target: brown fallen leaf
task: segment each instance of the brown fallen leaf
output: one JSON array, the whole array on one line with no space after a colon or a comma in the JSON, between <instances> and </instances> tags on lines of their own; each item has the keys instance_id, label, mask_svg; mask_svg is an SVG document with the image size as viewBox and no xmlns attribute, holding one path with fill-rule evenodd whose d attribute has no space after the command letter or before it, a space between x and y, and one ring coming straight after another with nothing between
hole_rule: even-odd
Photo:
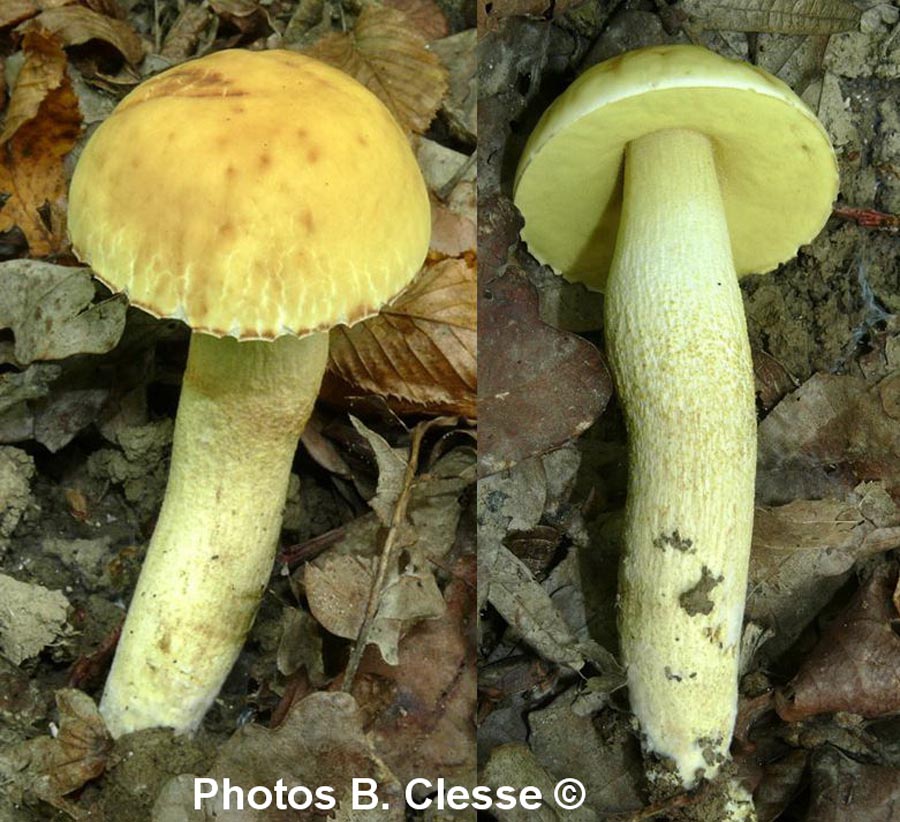
<instances>
[{"instance_id":1,"label":"brown fallen leaf","mask_svg":"<svg viewBox=\"0 0 900 822\"><path fill-rule=\"evenodd\" d=\"M452 784L473 784L475 761L475 723L476 663L473 613L476 581L474 556L469 555L459 559L452 569L453 578L445 591L446 611L440 619L420 623L399 644L399 666L387 666L371 648L364 656L353 692L370 719L369 726L378 752L403 783L417 777L432 779L444 777ZM372 679L390 685L389 689L372 687Z\"/></svg>"},{"instance_id":2,"label":"brown fallen leaf","mask_svg":"<svg viewBox=\"0 0 900 822\"><path fill-rule=\"evenodd\" d=\"M894 629L898 615L891 599L897 580L897 563L883 563L861 587L841 613L827 626L820 640L786 690L776 693L776 710L783 721L794 722L818 714L842 711L872 718L900 712L900 638Z\"/></svg>"},{"instance_id":3,"label":"brown fallen leaf","mask_svg":"<svg viewBox=\"0 0 900 822\"><path fill-rule=\"evenodd\" d=\"M379 315L349 328L341 326L331 331L329 369L324 386L326 399L361 393L383 395L397 413L457 414L471 418L477 416L476 395L477 381L476 352L475 259L467 257L446 259L425 268L409 288L391 305L384 308Z\"/></svg>"},{"instance_id":4,"label":"brown fallen leaf","mask_svg":"<svg viewBox=\"0 0 900 822\"><path fill-rule=\"evenodd\" d=\"M62 251L67 245L64 222L65 179L62 160L74 145L80 131L81 121L77 98L66 74L66 55L59 40L55 36L36 30L26 32L22 44L25 57L10 103L6 127L0 137L0 194L8 195L0 210L0 231L7 231L18 225L28 242L31 256L40 256ZM46 209L46 218L40 213Z\"/></svg>"},{"instance_id":5,"label":"brown fallen leaf","mask_svg":"<svg viewBox=\"0 0 900 822\"><path fill-rule=\"evenodd\" d=\"M681 7L698 25L711 30L762 32L798 35L830 34L852 30L858 25L861 12L850 0L747 0L717 0L713 3L703 0L683 0Z\"/></svg>"},{"instance_id":6,"label":"brown fallen leaf","mask_svg":"<svg viewBox=\"0 0 900 822\"><path fill-rule=\"evenodd\" d=\"M79 690L64 689L56 692L56 701L59 712L60 723L56 737L43 736L32 739L10 749L0 750L0 782L8 783L4 788L20 798L33 796L67 812L73 818L81 818L82 814L75 805L63 798L104 772L113 744L104 722L91 698Z\"/></svg>"},{"instance_id":7,"label":"brown fallen leaf","mask_svg":"<svg viewBox=\"0 0 900 822\"><path fill-rule=\"evenodd\" d=\"M79 45L92 40L100 40L109 44L122 54L130 64L135 65L143 59L144 49L142 41L131 25L122 20L103 15L83 6L75 4L46 9L26 25L30 28L34 25L55 35L67 46Z\"/></svg>"},{"instance_id":8,"label":"brown fallen leaf","mask_svg":"<svg viewBox=\"0 0 900 822\"><path fill-rule=\"evenodd\" d=\"M754 793L754 802L759 820L778 820L786 809L801 791L809 757L809 751L794 749L781 757L765 764L760 782Z\"/></svg>"},{"instance_id":9,"label":"brown fallen leaf","mask_svg":"<svg viewBox=\"0 0 900 822\"><path fill-rule=\"evenodd\" d=\"M240 33L242 39L252 39L268 34L272 29L266 10L255 0L211 0L210 5L212 9L220 19L232 26Z\"/></svg>"},{"instance_id":10,"label":"brown fallen leaf","mask_svg":"<svg viewBox=\"0 0 900 822\"><path fill-rule=\"evenodd\" d=\"M182 61L193 55L202 34L214 17L209 8L201 5L186 5L180 13L166 35L160 51L161 56L165 57L175 62Z\"/></svg>"},{"instance_id":11,"label":"brown fallen leaf","mask_svg":"<svg viewBox=\"0 0 900 822\"><path fill-rule=\"evenodd\" d=\"M496 31L504 18L514 16L525 16L543 18L560 15L581 4L585 0L477 0L477 29L480 36L490 31Z\"/></svg>"},{"instance_id":12,"label":"brown fallen leaf","mask_svg":"<svg viewBox=\"0 0 900 822\"><path fill-rule=\"evenodd\" d=\"M403 13L394 9L365 4L353 30L345 33L330 33L313 44L306 53L333 65L355 78L378 96L405 130L423 134L434 117L447 90L447 74L435 55L427 51L425 39Z\"/></svg>"},{"instance_id":13,"label":"brown fallen leaf","mask_svg":"<svg viewBox=\"0 0 900 822\"><path fill-rule=\"evenodd\" d=\"M856 376L817 373L781 401L760 424L758 434L759 449L757 487L760 500L768 504L775 504L797 498L843 497L861 481L883 481L886 489L896 499L900 499L900 425L894 415L899 407L900 382L892 373L873 385Z\"/></svg>"},{"instance_id":14,"label":"brown fallen leaf","mask_svg":"<svg viewBox=\"0 0 900 822\"><path fill-rule=\"evenodd\" d=\"M479 408L482 420L479 456L480 475L485 476L505 469L528 457L548 452L584 432L602 412L612 393L611 379L600 352L587 341L573 334L553 328L539 320L537 294L523 274L510 267L504 276L491 279L479 288L479 311L483 353L479 366L481 393Z\"/></svg>"},{"instance_id":15,"label":"brown fallen leaf","mask_svg":"<svg viewBox=\"0 0 900 822\"><path fill-rule=\"evenodd\" d=\"M880 483L865 483L858 486L847 500L795 500L783 506L757 508L755 514L750 569L750 587L745 614L752 621L773 631L774 635L765 645L766 659L774 658L791 645L814 617L848 578L855 564L865 558L900 546L900 510Z\"/></svg>"},{"instance_id":16,"label":"brown fallen leaf","mask_svg":"<svg viewBox=\"0 0 900 822\"><path fill-rule=\"evenodd\" d=\"M439 5L433 0L385 0L384 5L404 13L416 31L420 33L426 41L431 41L446 37L449 33L449 25L447 19Z\"/></svg>"},{"instance_id":17,"label":"brown fallen leaf","mask_svg":"<svg viewBox=\"0 0 900 822\"><path fill-rule=\"evenodd\" d=\"M806 819L818 822L894 822L900 813L900 769L883 765L863 763L847 757L838 750L825 745L816 755L813 760L811 785L809 792L811 800Z\"/></svg>"}]
</instances>

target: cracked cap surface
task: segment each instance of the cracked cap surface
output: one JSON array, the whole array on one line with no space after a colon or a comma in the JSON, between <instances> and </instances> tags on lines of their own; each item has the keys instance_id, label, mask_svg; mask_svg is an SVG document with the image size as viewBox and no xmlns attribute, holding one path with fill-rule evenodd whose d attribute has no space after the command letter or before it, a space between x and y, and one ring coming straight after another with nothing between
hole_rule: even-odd
<instances>
[{"instance_id":1,"label":"cracked cap surface","mask_svg":"<svg viewBox=\"0 0 900 822\"><path fill-rule=\"evenodd\" d=\"M812 240L826 223L838 188L837 164L829 138L814 115L787 85L755 66L723 57L698 46L677 45L645 48L613 58L586 71L547 109L527 142L517 169L514 199L526 222L522 234L532 255L569 279L603 291L616 240L622 197L622 174L625 145L635 138L663 129L693 129L712 140L737 274L762 273L793 257L799 246Z\"/></svg>"},{"instance_id":2,"label":"cracked cap surface","mask_svg":"<svg viewBox=\"0 0 900 822\"><path fill-rule=\"evenodd\" d=\"M294 52L229 50L181 64L146 81L128 95L89 140L79 160L70 188L69 230L75 252L114 291L125 291L131 302L155 316L180 318L197 331L243 339L271 339L287 333L301 335L370 317L408 284L424 261L430 238L430 207L423 179L408 141L385 106L362 85L333 67Z\"/></svg>"}]
</instances>

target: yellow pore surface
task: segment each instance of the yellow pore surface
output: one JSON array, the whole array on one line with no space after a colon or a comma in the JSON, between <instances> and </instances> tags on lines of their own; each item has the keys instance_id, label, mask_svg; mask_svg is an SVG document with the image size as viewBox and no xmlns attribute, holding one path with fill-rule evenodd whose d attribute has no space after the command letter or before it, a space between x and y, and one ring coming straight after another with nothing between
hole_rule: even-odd
<instances>
[{"instance_id":1,"label":"yellow pore surface","mask_svg":"<svg viewBox=\"0 0 900 822\"><path fill-rule=\"evenodd\" d=\"M384 105L362 85L333 67L293 52L230 50L180 65L147 81L129 94L92 136L78 162L70 190L69 229L75 251L114 291L124 291L132 303L157 316L181 318L196 330L245 339L270 339L286 333L303 334L368 317L405 287L423 263L430 237L430 210L424 182L407 139Z\"/></svg>"},{"instance_id":2,"label":"yellow pore surface","mask_svg":"<svg viewBox=\"0 0 900 822\"><path fill-rule=\"evenodd\" d=\"M586 71L546 111L528 141L518 167L514 199L526 222L522 234L535 258L571 279L602 291L614 251L622 202L622 176L625 146L634 139L664 129L692 129L711 139L737 274L764 272L793 257L800 245L813 239L827 221L838 186L837 165L829 139L821 124L787 85L752 65L724 58L701 47L679 45L646 48L606 61Z\"/></svg>"}]
</instances>

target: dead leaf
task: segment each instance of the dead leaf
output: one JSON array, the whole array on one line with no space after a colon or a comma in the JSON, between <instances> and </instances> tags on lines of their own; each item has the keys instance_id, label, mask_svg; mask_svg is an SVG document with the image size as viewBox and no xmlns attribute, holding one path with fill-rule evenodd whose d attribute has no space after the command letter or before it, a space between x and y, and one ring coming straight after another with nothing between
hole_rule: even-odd
<instances>
[{"instance_id":1,"label":"dead leaf","mask_svg":"<svg viewBox=\"0 0 900 822\"><path fill-rule=\"evenodd\" d=\"M246 793L254 786L273 786L280 781L289 789L306 785L314 795L323 785L332 788L332 809L278 810L274 805L262 810L255 810L247 805L241 810L223 808L223 791L211 799L203 799L199 808L195 807L193 775L179 777L167 783L155 805L153 819L157 822L168 819L227 819L236 822L284 822L288 820L332 818L338 808L336 818L343 820L363 818L372 822L403 822L402 786L377 754L364 728L364 716L351 696L343 693L315 692L294 703L283 723L273 730L251 724L240 728L220 749L215 764L205 776L221 784L226 777L233 786L241 786ZM374 780L379 783L378 796L387 806L361 812L350 810L353 778ZM304 799L304 792L293 791L297 803Z\"/></svg>"},{"instance_id":2,"label":"dead leaf","mask_svg":"<svg viewBox=\"0 0 900 822\"><path fill-rule=\"evenodd\" d=\"M585 0L477 0L477 29L480 36L488 32L498 30L501 22L505 17L522 16L545 18L549 15L558 16L580 5Z\"/></svg>"},{"instance_id":3,"label":"dead leaf","mask_svg":"<svg viewBox=\"0 0 900 822\"><path fill-rule=\"evenodd\" d=\"M419 32L426 41L431 41L446 37L449 33L449 26L446 16L435 0L385 0L384 5L402 12L408 19L415 30Z\"/></svg>"},{"instance_id":4,"label":"dead leaf","mask_svg":"<svg viewBox=\"0 0 900 822\"><path fill-rule=\"evenodd\" d=\"M797 498L845 497L860 481L883 481L886 489L895 499L900 499L900 425L889 414L892 407L891 392L899 387L890 374L879 383L869 386L863 379L854 376L817 373L796 390L784 398L760 424L758 431L758 498L766 504L776 504Z\"/></svg>"},{"instance_id":5,"label":"dead leaf","mask_svg":"<svg viewBox=\"0 0 900 822\"><path fill-rule=\"evenodd\" d=\"M130 24L122 20L103 15L77 4L46 9L26 25L30 27L37 26L55 35L67 46L79 45L92 40L100 40L114 47L132 66L140 63L144 55L143 43Z\"/></svg>"},{"instance_id":6,"label":"dead leaf","mask_svg":"<svg viewBox=\"0 0 900 822\"><path fill-rule=\"evenodd\" d=\"M322 685L326 681L322 653L322 637L317 625L308 612L299 608L285 607L282 617L282 632L277 652L276 661L279 672L289 677L300 669L305 669L310 682L315 685Z\"/></svg>"},{"instance_id":7,"label":"dead leaf","mask_svg":"<svg viewBox=\"0 0 900 822\"><path fill-rule=\"evenodd\" d=\"M0 7L0 28L15 24L27 19L37 14L40 10L36 0L6 0Z\"/></svg>"},{"instance_id":8,"label":"dead leaf","mask_svg":"<svg viewBox=\"0 0 900 822\"><path fill-rule=\"evenodd\" d=\"M304 582L311 613L330 632L343 637L377 645L386 662L397 665L397 646L403 629L418 621L440 617L444 609L444 601L435 581L430 558L434 549L427 530L417 531L417 513L421 513L423 485L442 482L436 477L416 481L409 462L415 470L424 423L414 430L410 456L404 455L353 417L353 424L372 446L379 466L378 488L370 503L387 532L383 540L374 532L370 533L370 543L362 546L363 552L348 553L340 547L305 565ZM461 488L458 475L450 487L457 497ZM453 451L435 465L452 463ZM440 521L442 517L435 510L428 519ZM347 527L345 541L355 530ZM381 554L376 560L376 547ZM455 534L455 521L451 534Z\"/></svg>"},{"instance_id":9,"label":"dead leaf","mask_svg":"<svg viewBox=\"0 0 900 822\"><path fill-rule=\"evenodd\" d=\"M811 770L810 803L806 818L818 822L892 822L897 816L900 805L900 771L897 767L859 762L844 755L838 750L830 746L823 746L814 756Z\"/></svg>"},{"instance_id":10,"label":"dead leaf","mask_svg":"<svg viewBox=\"0 0 900 822\"><path fill-rule=\"evenodd\" d=\"M798 383L779 361L761 349L752 349L752 356L756 395L763 410L768 411L780 401L783 397L797 387Z\"/></svg>"},{"instance_id":11,"label":"dead leaf","mask_svg":"<svg viewBox=\"0 0 900 822\"><path fill-rule=\"evenodd\" d=\"M186 4L167 33L160 52L162 56L175 62L182 61L193 55L201 36L213 18L212 14L208 8L202 5Z\"/></svg>"},{"instance_id":12,"label":"dead leaf","mask_svg":"<svg viewBox=\"0 0 900 822\"><path fill-rule=\"evenodd\" d=\"M390 527L394 509L403 489L404 476L408 466L408 453L406 449L392 448L385 439L367 427L359 420L351 415L350 420L356 430L362 435L374 452L378 468L378 481L375 496L367 501L378 516L383 526Z\"/></svg>"},{"instance_id":13,"label":"dead leaf","mask_svg":"<svg viewBox=\"0 0 900 822\"><path fill-rule=\"evenodd\" d=\"M639 744L629 729L625 717L619 717L617 722L606 722L601 727L595 716L578 714L574 709L579 689L577 685L557 696L550 704L529 713L527 721L530 729L529 740L533 752L543 766L558 779L577 778L586 788L589 806L604 814L639 809L643 804L640 789L644 779Z\"/></svg>"},{"instance_id":14,"label":"dead leaf","mask_svg":"<svg viewBox=\"0 0 900 822\"><path fill-rule=\"evenodd\" d=\"M452 569L453 577L445 592L446 607L441 618L418 624L400 643L396 668L386 665L371 651L364 657L353 692L370 718L369 726L377 750L401 781L406 782L417 776L433 780L442 776L451 784L474 785L476 661L473 622L476 577L474 557L470 555L459 560ZM373 704L367 701L366 679L373 677L390 684L390 697Z\"/></svg>"},{"instance_id":15,"label":"dead leaf","mask_svg":"<svg viewBox=\"0 0 900 822\"><path fill-rule=\"evenodd\" d=\"M8 196L0 209L0 233L18 226L28 242L31 256L41 256L63 250L67 245L64 222L65 180L62 160L74 145L82 126L77 100L65 71L66 57L61 45L55 37L39 31L27 31L23 40L25 59L9 104L12 122L8 120L0 139L0 193ZM40 211L45 208L49 210L46 221Z\"/></svg>"},{"instance_id":16,"label":"dead leaf","mask_svg":"<svg viewBox=\"0 0 900 822\"><path fill-rule=\"evenodd\" d=\"M92 699L80 691L72 689L64 689L56 692L56 701L59 712L60 724L55 738L44 736L29 740L11 749L0 750L0 776L5 776L4 782L9 781L19 797L34 796L64 810L74 818L82 818L82 812L63 798L104 772L113 744L105 725Z\"/></svg>"},{"instance_id":17,"label":"dead leaf","mask_svg":"<svg viewBox=\"0 0 900 822\"><path fill-rule=\"evenodd\" d=\"M584 660L578 641L553 603L549 595L534 579L526 566L502 545L497 552L490 571L490 587L489 600L509 625L545 659L578 670L583 666Z\"/></svg>"},{"instance_id":18,"label":"dead leaf","mask_svg":"<svg viewBox=\"0 0 900 822\"><path fill-rule=\"evenodd\" d=\"M89 269L53 265L42 261L14 260L0 264L0 328L11 328L15 338L14 356L16 365L24 366L36 360L63 359L75 354L88 353L105 353L115 347L125 329L126 301L121 295L93 304L95 289Z\"/></svg>"},{"instance_id":19,"label":"dead leaf","mask_svg":"<svg viewBox=\"0 0 900 822\"><path fill-rule=\"evenodd\" d=\"M861 587L843 611L825 629L816 647L803 664L787 690L776 694L776 710L783 721L794 722L818 714L842 711L871 718L900 713L900 638L895 629L899 617L891 599L898 577L896 563L883 563Z\"/></svg>"},{"instance_id":20,"label":"dead leaf","mask_svg":"<svg viewBox=\"0 0 900 822\"><path fill-rule=\"evenodd\" d=\"M601 355L593 345L576 335L553 328L539 320L537 294L523 274L511 268L504 276L494 278L481 286L479 296L479 314L483 352L479 365L481 386L480 409L482 420L480 437L479 468L482 476L503 470L528 457L548 452L584 432L602 412L612 392L612 382Z\"/></svg>"},{"instance_id":21,"label":"dead leaf","mask_svg":"<svg viewBox=\"0 0 900 822\"><path fill-rule=\"evenodd\" d=\"M774 631L774 637L765 645L767 658L773 658L792 644L802 631L846 580L856 563L866 557L900 546L900 511L880 483L861 484L849 499L797 500L780 507L756 508L750 568L750 590L746 606L746 616L751 620Z\"/></svg>"},{"instance_id":22,"label":"dead leaf","mask_svg":"<svg viewBox=\"0 0 900 822\"><path fill-rule=\"evenodd\" d=\"M546 770L528 746L520 743L508 743L495 747L481 773L481 781L496 791L502 786L513 786L517 791L527 786L535 786L545 798L538 811L526 809L517 804L511 809L492 809L492 815L502 822L597 822L598 817L593 809L585 805L575 808L564 808L556 804L554 789L559 780Z\"/></svg>"},{"instance_id":23,"label":"dead leaf","mask_svg":"<svg viewBox=\"0 0 900 822\"><path fill-rule=\"evenodd\" d=\"M437 58L426 49L424 37L415 29L402 12L372 4L364 6L351 32L328 34L306 50L308 54L333 65L355 78L380 98L405 130L424 134L436 113L447 89L447 75Z\"/></svg>"},{"instance_id":24,"label":"dead leaf","mask_svg":"<svg viewBox=\"0 0 900 822\"><path fill-rule=\"evenodd\" d=\"M430 242L431 252L452 257L459 257L468 252L473 252L477 242L477 235L475 222L468 214L460 212L444 204L431 195L432 232Z\"/></svg>"},{"instance_id":25,"label":"dead leaf","mask_svg":"<svg viewBox=\"0 0 900 822\"><path fill-rule=\"evenodd\" d=\"M473 27L432 43L430 49L440 60L442 65L447 68L449 79L449 89L442 105L442 117L446 122L452 137L468 145L474 145L477 138L477 106L478 90L476 74L477 70L477 31Z\"/></svg>"},{"instance_id":26,"label":"dead leaf","mask_svg":"<svg viewBox=\"0 0 900 822\"><path fill-rule=\"evenodd\" d=\"M250 40L264 36L272 31L271 21L264 7L255 0L211 0L210 5L215 13L224 21L240 32L240 40Z\"/></svg>"},{"instance_id":27,"label":"dead leaf","mask_svg":"<svg viewBox=\"0 0 900 822\"><path fill-rule=\"evenodd\" d=\"M704 28L714 30L779 33L789 35L804 35L831 34L855 29L858 25L861 13L850 0L712 0L682 0L681 9Z\"/></svg>"},{"instance_id":28,"label":"dead leaf","mask_svg":"<svg viewBox=\"0 0 900 822\"><path fill-rule=\"evenodd\" d=\"M372 393L386 396L392 408L400 413L457 414L471 418L476 417L477 347L474 259L445 259L423 270L412 284L393 304L383 308L379 315L350 328L339 326L332 330L330 337L329 373L340 381L330 382L326 377L326 394Z\"/></svg>"}]
</instances>

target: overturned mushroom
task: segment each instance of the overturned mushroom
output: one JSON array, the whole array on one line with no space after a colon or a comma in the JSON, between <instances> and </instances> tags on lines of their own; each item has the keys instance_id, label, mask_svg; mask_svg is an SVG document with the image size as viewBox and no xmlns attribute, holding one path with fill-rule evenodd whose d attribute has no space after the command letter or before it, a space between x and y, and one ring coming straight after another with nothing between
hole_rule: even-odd
<instances>
[{"instance_id":1,"label":"overturned mushroom","mask_svg":"<svg viewBox=\"0 0 900 822\"><path fill-rule=\"evenodd\" d=\"M794 256L798 246L814 238L828 218L838 183L834 153L822 125L786 85L757 68L690 45L641 49L601 64L584 73L545 113L528 142L518 168L514 198L525 219L523 235L533 255L568 278L605 292L605 340L628 427L630 463L620 587L620 632L632 704L648 750L672 761L681 784L690 788L700 776L712 777L727 756L736 714L739 646L753 518L756 441L754 383L738 276L768 271Z\"/></svg>"},{"instance_id":2,"label":"overturned mushroom","mask_svg":"<svg viewBox=\"0 0 900 822\"><path fill-rule=\"evenodd\" d=\"M292 460L326 366L328 328L372 315L411 280L426 255L430 230L429 204L423 180L405 136L385 108L367 89L337 70L291 51L224 51L168 70L135 89L91 138L79 160L71 185L69 223L74 249L105 283L151 314L182 319L194 330L179 404L167 491L102 699L101 710L114 736L152 726L168 726L185 733L197 727L231 668L249 631L272 567Z\"/></svg>"}]
</instances>

